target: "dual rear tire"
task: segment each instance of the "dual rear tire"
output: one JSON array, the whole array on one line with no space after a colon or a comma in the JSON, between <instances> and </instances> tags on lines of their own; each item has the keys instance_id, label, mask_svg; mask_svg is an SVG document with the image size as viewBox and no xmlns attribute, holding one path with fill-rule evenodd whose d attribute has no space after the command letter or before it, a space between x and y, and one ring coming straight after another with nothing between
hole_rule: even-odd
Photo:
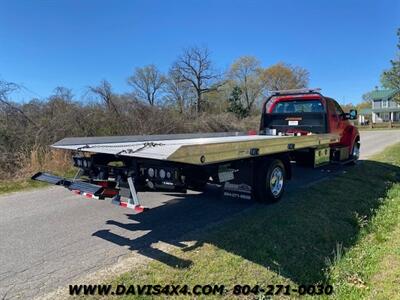
<instances>
[{"instance_id":1,"label":"dual rear tire","mask_svg":"<svg viewBox=\"0 0 400 300\"><path fill-rule=\"evenodd\" d=\"M281 160L277 159L265 159L261 165L258 168L255 175L255 194L256 198L259 202L270 203L274 203L280 200L284 193L286 186L287 176L285 166Z\"/></svg>"},{"instance_id":2,"label":"dual rear tire","mask_svg":"<svg viewBox=\"0 0 400 300\"><path fill-rule=\"evenodd\" d=\"M255 160L255 169L253 169L254 174L253 187L253 195L257 201L265 203L274 203L279 201L282 197L286 188L287 172L285 165L281 159L277 158L264 158L261 160ZM192 190L198 191L202 191L207 183L209 178L209 175L201 170L194 170L194 169L187 173L192 176L187 176L186 181L187 187Z\"/></svg>"}]
</instances>

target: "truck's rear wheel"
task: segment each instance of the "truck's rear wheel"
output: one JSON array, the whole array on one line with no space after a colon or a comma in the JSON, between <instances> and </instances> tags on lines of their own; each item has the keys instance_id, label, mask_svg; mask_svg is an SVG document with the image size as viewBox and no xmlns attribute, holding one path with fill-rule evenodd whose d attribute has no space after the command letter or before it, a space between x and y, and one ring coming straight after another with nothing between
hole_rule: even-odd
<instances>
[{"instance_id":1,"label":"truck's rear wheel","mask_svg":"<svg viewBox=\"0 0 400 300\"><path fill-rule=\"evenodd\" d=\"M357 139L354 143L351 155L352 157L355 161L359 159L360 155L360 141L358 140Z\"/></svg>"},{"instance_id":2,"label":"truck's rear wheel","mask_svg":"<svg viewBox=\"0 0 400 300\"><path fill-rule=\"evenodd\" d=\"M256 196L257 200L261 202L272 203L279 201L283 194L285 189L286 183L286 172L285 167L282 161L278 159L274 159L270 160L266 160L258 170L256 177Z\"/></svg>"}]
</instances>

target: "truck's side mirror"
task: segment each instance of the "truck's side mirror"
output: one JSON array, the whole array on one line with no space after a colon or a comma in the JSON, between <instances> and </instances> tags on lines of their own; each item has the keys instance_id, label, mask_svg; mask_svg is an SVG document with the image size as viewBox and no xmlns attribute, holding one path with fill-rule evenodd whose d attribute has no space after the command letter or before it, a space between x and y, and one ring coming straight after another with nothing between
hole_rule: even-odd
<instances>
[{"instance_id":1,"label":"truck's side mirror","mask_svg":"<svg viewBox=\"0 0 400 300\"><path fill-rule=\"evenodd\" d=\"M353 120L357 119L357 110L353 109L351 109L349 113L350 115L350 119Z\"/></svg>"},{"instance_id":2,"label":"truck's side mirror","mask_svg":"<svg viewBox=\"0 0 400 300\"><path fill-rule=\"evenodd\" d=\"M353 109L352 109L348 112L350 113L345 113L346 120L347 119L353 120L357 119L357 110Z\"/></svg>"}]
</instances>

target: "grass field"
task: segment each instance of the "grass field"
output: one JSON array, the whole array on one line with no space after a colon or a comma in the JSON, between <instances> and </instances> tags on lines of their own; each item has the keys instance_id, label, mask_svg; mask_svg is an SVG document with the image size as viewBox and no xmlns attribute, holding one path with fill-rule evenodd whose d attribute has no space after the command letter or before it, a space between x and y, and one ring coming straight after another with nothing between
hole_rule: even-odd
<instances>
[{"instance_id":1,"label":"grass field","mask_svg":"<svg viewBox=\"0 0 400 300\"><path fill-rule=\"evenodd\" d=\"M21 178L14 180L0 180L0 195L9 193L14 192L28 190L36 188L40 188L49 186L49 184L42 182L31 180L30 177L28 178ZM55 174L60 176L71 177L75 174L76 170L77 169L71 168L72 169L66 172L52 172Z\"/></svg>"},{"instance_id":2,"label":"grass field","mask_svg":"<svg viewBox=\"0 0 400 300\"><path fill-rule=\"evenodd\" d=\"M20 180L6 181L0 181L0 195L23 190L27 190L35 188L44 187L48 185L46 184L41 182L35 181L33 181L29 179L18 179Z\"/></svg>"},{"instance_id":3,"label":"grass field","mask_svg":"<svg viewBox=\"0 0 400 300\"><path fill-rule=\"evenodd\" d=\"M361 131L377 131L394 130L400 130L400 127L394 127L390 128L384 127L373 128L365 127L358 127L358 130Z\"/></svg>"},{"instance_id":4,"label":"grass field","mask_svg":"<svg viewBox=\"0 0 400 300\"><path fill-rule=\"evenodd\" d=\"M181 247L175 247L161 259L152 261L147 265L116 278L112 284L176 284L193 286L197 284L224 284L229 290L223 297L232 298L232 287L236 284L244 284L265 286L269 284L289 284L293 287L303 284L333 284L335 294L327 299L389 299L400 295L400 183L400 145L396 145L370 160L348 169L346 173L333 179L287 195L283 201L274 205L257 205L224 223L215 225L206 230L185 236L174 244L181 243ZM249 295L248 298L265 298L260 295ZM296 297L295 294L290 296L279 295L275 298Z\"/></svg>"},{"instance_id":5,"label":"grass field","mask_svg":"<svg viewBox=\"0 0 400 300\"><path fill-rule=\"evenodd\" d=\"M378 124L374 124L373 128L372 128L369 126L361 126L357 125L357 128L360 130L364 131L379 130L399 130L400 128L400 123L393 123L390 128L387 123L380 123Z\"/></svg>"}]
</instances>

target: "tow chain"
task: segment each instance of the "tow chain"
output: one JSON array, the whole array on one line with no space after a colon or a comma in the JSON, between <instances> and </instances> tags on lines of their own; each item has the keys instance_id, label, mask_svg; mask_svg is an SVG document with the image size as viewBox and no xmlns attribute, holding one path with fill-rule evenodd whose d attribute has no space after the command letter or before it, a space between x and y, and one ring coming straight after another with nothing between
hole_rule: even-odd
<instances>
[{"instance_id":1,"label":"tow chain","mask_svg":"<svg viewBox=\"0 0 400 300\"><path fill-rule=\"evenodd\" d=\"M137 144L133 144L115 145L91 145L85 144L87 145L78 148L75 150L79 151L83 149L100 148L116 148L131 147L138 146ZM139 148L135 150L131 149L123 150L117 153L117 154L124 153L134 153L148 147L162 146L166 144L161 143L147 142L145 142L142 147Z\"/></svg>"},{"instance_id":2,"label":"tow chain","mask_svg":"<svg viewBox=\"0 0 400 300\"><path fill-rule=\"evenodd\" d=\"M146 142L145 142L142 147L139 148L134 150L132 149L126 149L119 152L115 155L119 155L123 153L130 154L132 154L140 151L146 148L160 146L166 145L162 143Z\"/></svg>"}]
</instances>

